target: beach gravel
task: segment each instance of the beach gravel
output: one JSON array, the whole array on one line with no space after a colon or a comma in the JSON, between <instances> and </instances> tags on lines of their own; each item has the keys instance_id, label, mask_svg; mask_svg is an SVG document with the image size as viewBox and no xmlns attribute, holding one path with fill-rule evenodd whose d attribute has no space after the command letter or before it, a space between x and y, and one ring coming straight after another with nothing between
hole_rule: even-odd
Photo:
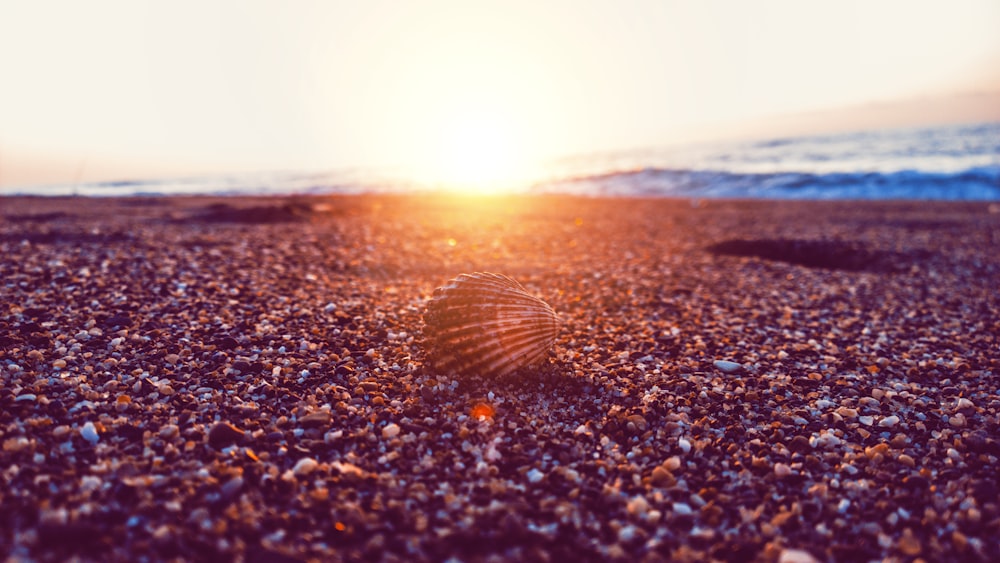
<instances>
[{"instance_id":1,"label":"beach gravel","mask_svg":"<svg viewBox=\"0 0 1000 563\"><path fill-rule=\"evenodd\" d=\"M1000 251L1000 218L986 203L727 201L550 197L337 196L309 198L0 198L0 552L9 560L107 560L666 561L988 561L1000 551ZM438 373L426 363L421 316L435 286L473 270L508 274L554 307L564 322L553 351L541 366L499 379Z\"/></svg>"}]
</instances>

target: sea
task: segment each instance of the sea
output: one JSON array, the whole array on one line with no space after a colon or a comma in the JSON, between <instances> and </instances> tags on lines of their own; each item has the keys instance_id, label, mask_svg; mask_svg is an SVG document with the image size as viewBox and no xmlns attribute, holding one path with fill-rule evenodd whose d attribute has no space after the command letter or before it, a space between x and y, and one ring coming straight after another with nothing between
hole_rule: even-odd
<instances>
[{"instance_id":1,"label":"sea","mask_svg":"<svg viewBox=\"0 0 1000 563\"><path fill-rule=\"evenodd\" d=\"M567 194L590 196L716 198L981 200L1000 201L1000 123L973 124L705 143L571 156L546 163L537 176L507 189L516 193ZM436 192L441 187L418 184L397 171L386 169L352 169L324 171L293 171L54 185L4 189L6 194L116 196L177 195L291 195Z\"/></svg>"}]
</instances>

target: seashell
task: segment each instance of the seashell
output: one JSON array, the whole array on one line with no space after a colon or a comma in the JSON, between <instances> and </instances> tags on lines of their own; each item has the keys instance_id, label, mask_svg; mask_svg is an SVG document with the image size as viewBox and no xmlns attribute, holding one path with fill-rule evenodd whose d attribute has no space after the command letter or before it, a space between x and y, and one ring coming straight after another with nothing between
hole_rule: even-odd
<instances>
[{"instance_id":1,"label":"seashell","mask_svg":"<svg viewBox=\"0 0 1000 563\"><path fill-rule=\"evenodd\" d=\"M536 364L543 359L555 341L560 325L558 317L553 309L543 301L531 295L516 281L506 275L479 272L470 274L462 274L435 290L424 317L430 348L432 364L439 370L453 374L502 377L522 368Z\"/></svg>"}]
</instances>

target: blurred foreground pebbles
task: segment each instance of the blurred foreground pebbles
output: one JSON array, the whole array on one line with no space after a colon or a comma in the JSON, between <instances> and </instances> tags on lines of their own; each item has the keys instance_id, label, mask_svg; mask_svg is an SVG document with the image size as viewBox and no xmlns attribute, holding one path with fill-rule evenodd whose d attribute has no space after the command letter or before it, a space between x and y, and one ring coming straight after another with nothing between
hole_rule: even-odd
<instances>
[{"instance_id":1,"label":"blurred foreground pebbles","mask_svg":"<svg viewBox=\"0 0 1000 563\"><path fill-rule=\"evenodd\" d=\"M987 561L1000 550L1000 401L998 389L1000 217L984 203L705 201L695 210L686 201L526 197L475 199L385 196L277 199L151 198L1 198L0 225L0 550L10 561L84 559L140 560L633 561ZM505 272L560 313L553 345L524 376L472 377L437 368L423 345L433 334L421 328L442 272ZM720 253L719 241L756 241Z\"/></svg>"}]
</instances>

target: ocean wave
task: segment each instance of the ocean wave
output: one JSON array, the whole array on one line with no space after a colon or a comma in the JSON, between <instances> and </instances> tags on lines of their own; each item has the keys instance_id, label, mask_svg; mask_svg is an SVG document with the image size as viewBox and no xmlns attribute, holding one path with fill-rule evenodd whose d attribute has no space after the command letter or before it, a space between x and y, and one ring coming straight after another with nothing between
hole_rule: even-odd
<instances>
[{"instance_id":1,"label":"ocean wave","mask_svg":"<svg viewBox=\"0 0 1000 563\"><path fill-rule=\"evenodd\" d=\"M714 143L669 148L580 155L547 163L533 180L510 187L510 191L520 193L558 193L590 196L651 197L814 199L877 199L1000 200L1000 122L916 129L880 130L815 136ZM162 194L265 195L391 193L428 193L444 188L421 184L397 170L359 168L325 171L280 171L177 178L124 180L87 184L68 184L4 190L5 194L125 196Z\"/></svg>"},{"instance_id":2,"label":"ocean wave","mask_svg":"<svg viewBox=\"0 0 1000 563\"><path fill-rule=\"evenodd\" d=\"M951 173L904 170L892 172L845 172L823 173L800 172L760 173L740 173L718 170L664 169L656 168L608 173L546 182L535 185L532 192L603 196L714 197L800 199L924 199L947 200L1000 200L1000 166L982 166Z\"/></svg>"}]
</instances>

